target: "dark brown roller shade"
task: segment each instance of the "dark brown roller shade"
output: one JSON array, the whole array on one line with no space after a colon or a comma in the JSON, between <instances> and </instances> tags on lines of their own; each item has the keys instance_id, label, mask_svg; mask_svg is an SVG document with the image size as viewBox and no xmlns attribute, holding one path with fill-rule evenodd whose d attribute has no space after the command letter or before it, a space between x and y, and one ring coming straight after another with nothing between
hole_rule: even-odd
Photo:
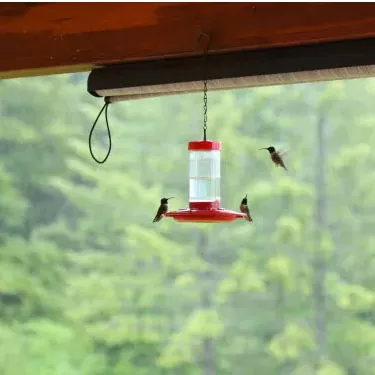
<instances>
[{"instance_id":1,"label":"dark brown roller shade","mask_svg":"<svg viewBox=\"0 0 375 375\"><path fill-rule=\"evenodd\" d=\"M369 38L360 40L335 42L315 45L282 48L211 55L206 58L208 86L208 90L220 90L250 87L357 78L375 76L375 38ZM178 94L200 92L203 88L203 57L192 57L188 58L151 61L110 66L96 69L91 72L88 79L88 91L95 96L108 96L112 102L124 100L136 99Z\"/></svg>"}]
</instances>

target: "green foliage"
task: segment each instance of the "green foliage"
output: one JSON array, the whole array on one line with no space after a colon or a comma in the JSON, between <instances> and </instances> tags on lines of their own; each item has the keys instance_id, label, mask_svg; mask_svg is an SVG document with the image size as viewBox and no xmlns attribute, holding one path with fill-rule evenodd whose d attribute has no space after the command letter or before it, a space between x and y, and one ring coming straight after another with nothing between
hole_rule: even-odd
<instances>
[{"instance_id":1,"label":"green foliage","mask_svg":"<svg viewBox=\"0 0 375 375\"><path fill-rule=\"evenodd\" d=\"M90 127L103 102L86 93L85 74L0 81L2 132L0 143L0 229L0 374L5 375L151 375L259 375L375 375L375 256L375 197L373 189L375 181L373 145L375 141L373 102L375 80L369 79L269 87L208 93L208 137L223 140L221 194L223 207L237 210L242 197L247 193L253 224L241 220L227 224L181 224L168 219L152 224L161 196L175 196L169 209L188 207L188 170L187 141L202 137L202 98L200 94L166 97L112 104L109 111L113 145L111 156L104 165L97 165L90 157L87 143ZM94 132L93 149L98 158L105 155L108 144L103 117ZM274 167L267 152L257 150L271 145L286 150L285 161L289 171Z\"/></svg>"}]
</instances>

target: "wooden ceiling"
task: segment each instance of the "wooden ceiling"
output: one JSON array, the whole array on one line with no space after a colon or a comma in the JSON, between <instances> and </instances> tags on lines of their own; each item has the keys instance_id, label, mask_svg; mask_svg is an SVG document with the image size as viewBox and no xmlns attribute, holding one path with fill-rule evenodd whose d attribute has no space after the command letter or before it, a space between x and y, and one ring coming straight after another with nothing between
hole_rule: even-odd
<instances>
[{"instance_id":1,"label":"wooden ceiling","mask_svg":"<svg viewBox=\"0 0 375 375\"><path fill-rule=\"evenodd\" d=\"M289 46L368 37L375 37L375 3L155 3L106 3L0 3L0 78L6 78L57 73L85 71L93 67L130 61L158 60L168 57L182 57L202 54L203 45L199 41L199 37L202 32L211 33L210 53L257 49L265 49L282 46Z\"/></svg>"}]
</instances>

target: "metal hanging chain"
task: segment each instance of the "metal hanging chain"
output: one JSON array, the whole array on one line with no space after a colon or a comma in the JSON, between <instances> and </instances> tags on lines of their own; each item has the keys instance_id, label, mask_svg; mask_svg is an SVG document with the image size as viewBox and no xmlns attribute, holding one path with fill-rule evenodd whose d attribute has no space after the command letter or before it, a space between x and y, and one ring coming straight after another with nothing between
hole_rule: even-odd
<instances>
[{"instance_id":1,"label":"metal hanging chain","mask_svg":"<svg viewBox=\"0 0 375 375\"><path fill-rule=\"evenodd\" d=\"M207 78L207 63L208 49L210 41L210 36L202 33L202 35L207 36L208 40L207 44L204 50L203 71L204 91L203 101L204 103L203 108L204 112L203 131L203 138L205 142L207 138L206 136L207 130Z\"/></svg>"},{"instance_id":2,"label":"metal hanging chain","mask_svg":"<svg viewBox=\"0 0 375 375\"><path fill-rule=\"evenodd\" d=\"M208 80L204 79L204 99L203 97L204 105L203 107L204 111L204 122L203 127L204 137L204 141L206 141L207 122L207 81Z\"/></svg>"},{"instance_id":3,"label":"metal hanging chain","mask_svg":"<svg viewBox=\"0 0 375 375\"><path fill-rule=\"evenodd\" d=\"M105 162L108 158L110 154L112 146L111 135L108 119L108 108L110 103L109 98L105 97L105 103L99 113L91 128L89 136L89 150L92 158L99 164L104 164ZM105 116L107 131L108 132L109 146L108 151L106 155L103 160L98 160L94 155L92 151L92 145L91 147L92 141L91 142L92 135L98 120L102 113L104 109L105 111Z\"/></svg>"}]
</instances>

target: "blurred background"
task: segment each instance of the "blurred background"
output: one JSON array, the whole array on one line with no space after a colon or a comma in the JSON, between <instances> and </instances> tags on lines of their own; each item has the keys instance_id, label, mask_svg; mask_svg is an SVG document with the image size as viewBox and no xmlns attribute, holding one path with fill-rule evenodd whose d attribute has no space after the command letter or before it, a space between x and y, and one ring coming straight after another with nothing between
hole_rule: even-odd
<instances>
[{"instance_id":1,"label":"blurred background","mask_svg":"<svg viewBox=\"0 0 375 375\"><path fill-rule=\"evenodd\" d=\"M176 196L170 203L170 210L188 207L188 141L202 139L203 93L116 103L108 108L113 145L112 152L105 165L98 165L90 158L87 135L104 101L86 93L87 73L0 81L0 112L1 124L0 155L0 375L8 375L311 375L375 375L375 157L371 146L375 144L375 78L247 89L208 93L208 139L222 140L221 165L221 206L238 211L241 200L246 193L254 223L241 220L224 224L185 224L167 218L152 224L161 196ZM93 148L98 159L107 153L108 141L103 114L94 133ZM288 171L274 167L267 151L257 149L273 145L288 151L285 160Z\"/></svg>"}]
</instances>

